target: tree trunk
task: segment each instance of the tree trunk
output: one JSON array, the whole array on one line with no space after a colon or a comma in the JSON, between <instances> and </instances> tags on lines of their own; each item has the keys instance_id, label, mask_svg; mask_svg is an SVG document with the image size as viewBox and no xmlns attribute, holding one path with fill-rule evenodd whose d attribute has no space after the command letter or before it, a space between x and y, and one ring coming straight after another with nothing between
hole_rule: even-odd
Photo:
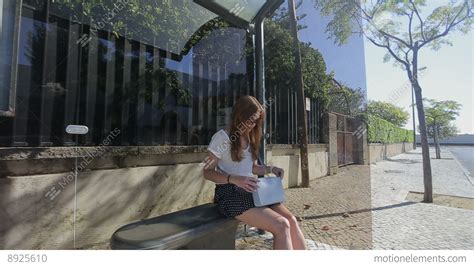
<instances>
[{"instance_id":1,"label":"tree trunk","mask_svg":"<svg viewBox=\"0 0 474 266\"><path fill-rule=\"evenodd\" d=\"M413 131L413 149L416 150L416 127L415 122L416 124L415 117L415 110L414 95L414 91L413 86L412 84L411 89L412 103L412 107Z\"/></svg>"},{"instance_id":2,"label":"tree trunk","mask_svg":"<svg viewBox=\"0 0 474 266\"><path fill-rule=\"evenodd\" d=\"M441 159L440 152L439 135L439 129L436 124L435 122L434 124L434 139L436 155L436 159Z\"/></svg>"},{"instance_id":3,"label":"tree trunk","mask_svg":"<svg viewBox=\"0 0 474 266\"><path fill-rule=\"evenodd\" d=\"M297 30L297 25L295 5L294 0L288 0L288 7L290 15L290 30L293 38L295 59L296 67L296 85L298 108L297 106L298 112L297 111L298 121L298 137L300 145L300 150L302 177L302 187L309 187L308 155L308 151L307 122L307 118L305 106L305 96L304 92L302 71L301 60L301 54Z\"/></svg>"},{"instance_id":4,"label":"tree trunk","mask_svg":"<svg viewBox=\"0 0 474 266\"><path fill-rule=\"evenodd\" d=\"M429 203L433 203L432 192L432 178L430 157L428 140L426 124L423 104L422 99L422 92L417 80L414 81L414 82L417 107L419 123L421 142L422 153L423 163L423 169L424 191L424 202Z\"/></svg>"},{"instance_id":5,"label":"tree trunk","mask_svg":"<svg viewBox=\"0 0 474 266\"><path fill-rule=\"evenodd\" d=\"M421 142L423 165L424 196L424 203L433 203L433 198L432 179L431 166L428 140L426 123L424 110L421 85L420 87L417 74L418 70L418 64L417 60L418 54L418 44L419 43L415 42L415 46L413 50L413 66L412 76L408 68L407 70L409 73L409 77L414 89L419 123Z\"/></svg>"}]
</instances>

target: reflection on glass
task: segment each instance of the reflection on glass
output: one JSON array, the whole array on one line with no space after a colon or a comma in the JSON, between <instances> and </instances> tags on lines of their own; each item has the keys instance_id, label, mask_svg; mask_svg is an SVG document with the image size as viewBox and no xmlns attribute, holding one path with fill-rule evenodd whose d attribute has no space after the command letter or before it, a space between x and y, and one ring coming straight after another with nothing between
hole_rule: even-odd
<instances>
[{"instance_id":1,"label":"reflection on glass","mask_svg":"<svg viewBox=\"0 0 474 266\"><path fill-rule=\"evenodd\" d=\"M79 145L93 146L100 145L110 132L120 128L120 136L113 139L109 145L123 146L130 145L206 145L213 133L229 119L229 109L240 95L252 93L252 61L251 39L245 30L231 27L219 17L188 1L104 1L94 5L87 1L71 0L43 1L23 0L18 52L18 75L22 77L17 83L19 95L24 95L14 118L10 118L0 132L0 145L47 146L61 146L76 145L75 141L63 131L68 124L86 125L90 129L87 135L79 137Z\"/></svg>"},{"instance_id":2,"label":"reflection on glass","mask_svg":"<svg viewBox=\"0 0 474 266\"><path fill-rule=\"evenodd\" d=\"M189 0L157 1L147 0L129 1L131 0L109 1L103 1L97 4L87 3L90 1L74 0L59 0L52 3L50 9L51 14L66 19L72 18L82 24L91 27L93 31L109 31L127 38L136 40L143 44L152 45L178 55L182 52L186 44L197 31L206 23L217 17L217 15ZM84 1L84 9L81 8Z\"/></svg>"},{"instance_id":3,"label":"reflection on glass","mask_svg":"<svg viewBox=\"0 0 474 266\"><path fill-rule=\"evenodd\" d=\"M212 2L224 8L234 15L239 17L247 21L252 21L255 17L259 11L267 1L265 0L212 0L208 2Z\"/></svg>"},{"instance_id":4,"label":"reflection on glass","mask_svg":"<svg viewBox=\"0 0 474 266\"><path fill-rule=\"evenodd\" d=\"M10 103L11 83L11 76L13 49L14 44L11 40L13 39L15 28L15 10L17 5L16 1L12 0L6 0L4 1L0 1L0 71L0 111L8 111Z\"/></svg>"}]
</instances>

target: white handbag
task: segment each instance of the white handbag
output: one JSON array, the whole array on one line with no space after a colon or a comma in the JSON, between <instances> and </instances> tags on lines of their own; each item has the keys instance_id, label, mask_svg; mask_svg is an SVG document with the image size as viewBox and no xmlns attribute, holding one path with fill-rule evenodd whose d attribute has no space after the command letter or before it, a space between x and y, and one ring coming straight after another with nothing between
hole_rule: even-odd
<instances>
[{"instance_id":1,"label":"white handbag","mask_svg":"<svg viewBox=\"0 0 474 266\"><path fill-rule=\"evenodd\" d=\"M255 207L258 207L270 205L276 203L283 202L285 199L282 181L281 177L271 176L267 176L259 179L258 186L259 186L255 192L252 192Z\"/></svg>"}]
</instances>

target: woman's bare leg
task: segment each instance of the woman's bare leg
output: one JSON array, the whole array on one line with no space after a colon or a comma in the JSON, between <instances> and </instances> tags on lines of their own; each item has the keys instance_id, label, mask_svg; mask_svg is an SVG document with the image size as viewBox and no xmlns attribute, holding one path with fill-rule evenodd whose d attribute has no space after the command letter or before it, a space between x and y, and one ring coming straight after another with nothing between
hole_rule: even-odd
<instances>
[{"instance_id":1,"label":"woman's bare leg","mask_svg":"<svg viewBox=\"0 0 474 266\"><path fill-rule=\"evenodd\" d=\"M298 222L295 217L283 204L279 203L280 204L275 204L270 206L270 208L287 219L290 223L290 231L292 244L294 249L297 250L307 250L306 243L303 233L299 227Z\"/></svg>"},{"instance_id":2,"label":"woman's bare leg","mask_svg":"<svg viewBox=\"0 0 474 266\"><path fill-rule=\"evenodd\" d=\"M273 249L282 249L289 250L293 249L292 244L290 233L290 222L286 218L267 207L256 207L248 210L243 213L235 218L249 225L268 231L272 233L274 237L273 242Z\"/></svg>"}]
</instances>

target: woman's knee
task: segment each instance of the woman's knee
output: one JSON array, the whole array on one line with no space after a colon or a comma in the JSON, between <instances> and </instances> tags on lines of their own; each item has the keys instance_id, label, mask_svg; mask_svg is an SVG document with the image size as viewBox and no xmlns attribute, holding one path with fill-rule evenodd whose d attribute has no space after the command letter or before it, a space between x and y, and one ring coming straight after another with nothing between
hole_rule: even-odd
<instances>
[{"instance_id":1,"label":"woman's knee","mask_svg":"<svg viewBox=\"0 0 474 266\"><path fill-rule=\"evenodd\" d=\"M273 209L289 221L290 225L298 225L298 222L296 217L287 209L280 203Z\"/></svg>"},{"instance_id":2,"label":"woman's knee","mask_svg":"<svg viewBox=\"0 0 474 266\"><path fill-rule=\"evenodd\" d=\"M283 235L284 234L288 234L290 230L290 221L286 218L282 216L279 217L274 220L273 224L272 233L277 234Z\"/></svg>"},{"instance_id":3,"label":"woman's knee","mask_svg":"<svg viewBox=\"0 0 474 266\"><path fill-rule=\"evenodd\" d=\"M290 226L298 226L298 222L297 218L293 215L288 215L290 216L285 217L289 222Z\"/></svg>"}]
</instances>

